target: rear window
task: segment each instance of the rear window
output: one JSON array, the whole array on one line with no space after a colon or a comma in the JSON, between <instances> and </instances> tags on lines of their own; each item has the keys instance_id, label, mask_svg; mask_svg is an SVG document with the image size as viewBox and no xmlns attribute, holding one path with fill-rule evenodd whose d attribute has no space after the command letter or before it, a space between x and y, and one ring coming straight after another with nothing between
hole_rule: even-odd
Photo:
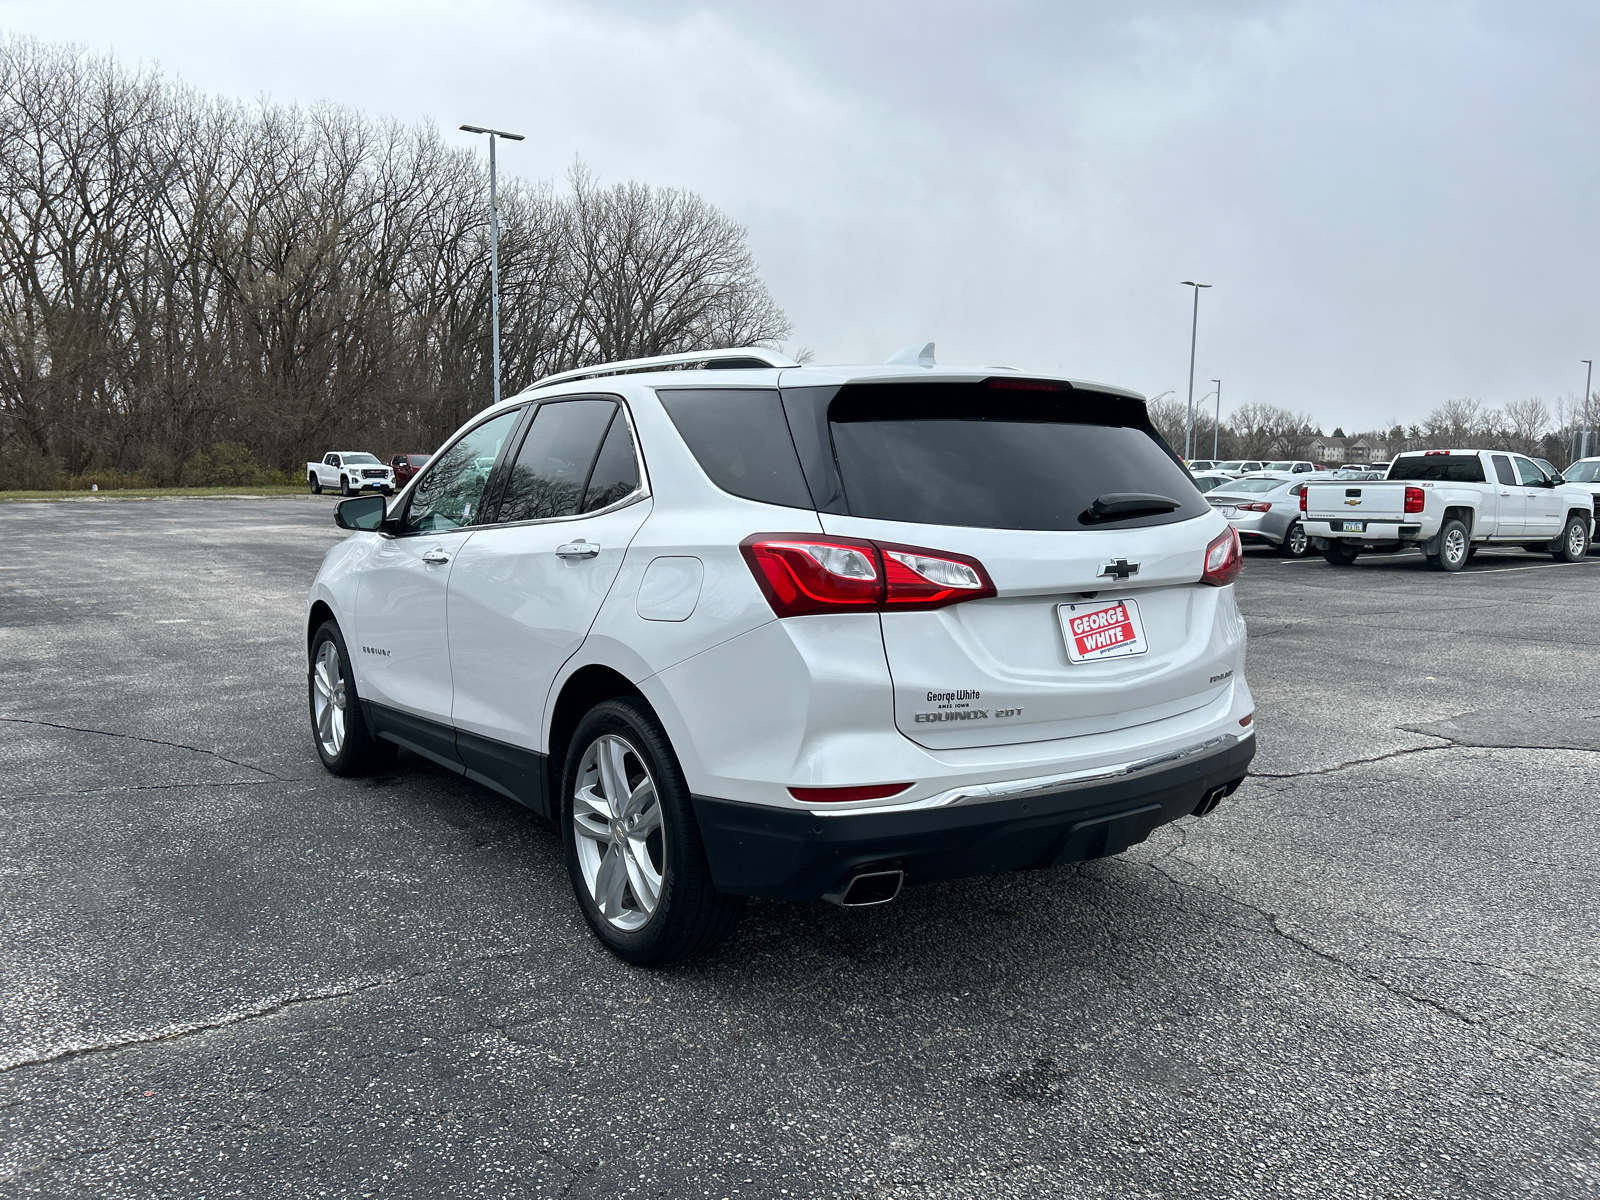
<instances>
[{"instance_id":1,"label":"rear window","mask_svg":"<svg viewBox=\"0 0 1600 1200\"><path fill-rule=\"evenodd\" d=\"M802 472L778 391L770 389L658 389L658 395L681 436L711 481L727 493L757 501L791 507L814 508L811 495Z\"/></svg>"},{"instance_id":2,"label":"rear window","mask_svg":"<svg viewBox=\"0 0 1600 1200\"><path fill-rule=\"evenodd\" d=\"M1419 455L1399 458L1394 461L1387 475L1388 480L1409 480L1464 483L1485 482L1486 478L1480 457L1476 455Z\"/></svg>"},{"instance_id":3,"label":"rear window","mask_svg":"<svg viewBox=\"0 0 1600 1200\"><path fill-rule=\"evenodd\" d=\"M1144 527L1189 519L1210 511L1188 473L1149 424L1143 403L1110 394L1078 390L1021 390L1009 379L1010 387L992 387L985 383L849 385L840 389L827 406L827 422L848 513L868 518L942 525L1037 530ZM1089 510L1097 499L1128 492L1165 497L1174 503L1173 510L1098 522Z\"/></svg>"},{"instance_id":4,"label":"rear window","mask_svg":"<svg viewBox=\"0 0 1600 1200\"><path fill-rule=\"evenodd\" d=\"M1220 490L1229 493L1262 493L1272 491L1285 486L1286 481L1275 479L1240 479L1231 481L1228 485Z\"/></svg>"}]
</instances>

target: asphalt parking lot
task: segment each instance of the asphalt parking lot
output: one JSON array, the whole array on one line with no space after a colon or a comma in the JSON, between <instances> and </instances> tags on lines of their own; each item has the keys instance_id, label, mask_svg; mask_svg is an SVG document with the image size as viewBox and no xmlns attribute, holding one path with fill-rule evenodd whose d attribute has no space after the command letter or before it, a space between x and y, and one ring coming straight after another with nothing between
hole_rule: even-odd
<instances>
[{"instance_id":1,"label":"asphalt parking lot","mask_svg":"<svg viewBox=\"0 0 1600 1200\"><path fill-rule=\"evenodd\" d=\"M0 506L0 1195L317 1197L1584 1196L1600 1189L1600 557L1568 567L1518 551L1482 554L1459 576L1428 571L1417 556L1363 559L1347 570L1249 552L1241 589L1261 745L1254 776L1212 816L1165 829L1124 856L1062 869L913 889L883 910L754 903L733 941L707 961L655 973L627 967L599 948L573 904L554 832L508 801L403 753L392 775L346 782L320 769L306 727L301 620L306 586L332 542L331 498Z\"/></svg>"}]
</instances>

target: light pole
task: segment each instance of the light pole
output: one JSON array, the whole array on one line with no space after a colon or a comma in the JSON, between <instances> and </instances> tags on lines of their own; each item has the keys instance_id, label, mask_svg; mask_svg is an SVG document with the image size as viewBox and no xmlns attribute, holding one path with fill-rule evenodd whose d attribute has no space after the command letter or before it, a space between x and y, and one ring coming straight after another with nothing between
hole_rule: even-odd
<instances>
[{"instance_id":1,"label":"light pole","mask_svg":"<svg viewBox=\"0 0 1600 1200\"><path fill-rule=\"evenodd\" d=\"M1213 460L1217 458L1219 450L1220 424L1220 412L1222 381L1218 378L1211 381L1216 384L1216 394L1217 398L1216 415L1214 426L1214 437Z\"/></svg>"},{"instance_id":2,"label":"light pole","mask_svg":"<svg viewBox=\"0 0 1600 1200\"><path fill-rule=\"evenodd\" d=\"M1579 458L1587 457L1589 431L1592 375L1592 360L1580 360L1586 364L1586 384L1583 402L1583 419L1584 425Z\"/></svg>"},{"instance_id":3,"label":"light pole","mask_svg":"<svg viewBox=\"0 0 1600 1200\"><path fill-rule=\"evenodd\" d=\"M500 339L498 313L498 219L495 146L497 137L520 142L525 139L523 135L465 124L459 127L464 132L488 135L489 144L491 219L491 287L493 402L498 404L501 398L500 385Z\"/></svg>"},{"instance_id":4,"label":"light pole","mask_svg":"<svg viewBox=\"0 0 1600 1200\"><path fill-rule=\"evenodd\" d=\"M1189 375L1185 460L1192 458L1194 403L1193 391L1198 310L1198 293L1200 289L1212 287L1212 285L1190 281L1182 281L1184 286L1191 286L1194 290L1194 299L1191 338L1191 359Z\"/></svg>"}]
</instances>

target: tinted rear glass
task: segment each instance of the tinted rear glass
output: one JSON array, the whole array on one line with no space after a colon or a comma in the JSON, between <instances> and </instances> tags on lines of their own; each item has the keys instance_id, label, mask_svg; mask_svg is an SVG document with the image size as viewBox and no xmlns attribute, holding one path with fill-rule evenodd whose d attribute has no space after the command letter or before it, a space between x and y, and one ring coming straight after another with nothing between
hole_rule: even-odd
<instances>
[{"instance_id":1,"label":"tinted rear glass","mask_svg":"<svg viewBox=\"0 0 1600 1200\"><path fill-rule=\"evenodd\" d=\"M1477 456L1455 455L1419 455L1399 458L1394 461L1386 477L1391 480L1410 480L1465 483L1486 481L1481 459Z\"/></svg>"},{"instance_id":2,"label":"tinted rear glass","mask_svg":"<svg viewBox=\"0 0 1600 1200\"><path fill-rule=\"evenodd\" d=\"M1226 493L1245 493L1252 494L1269 492L1287 486L1288 481L1272 479L1240 479L1232 481L1219 490Z\"/></svg>"},{"instance_id":3,"label":"tinted rear glass","mask_svg":"<svg viewBox=\"0 0 1600 1200\"><path fill-rule=\"evenodd\" d=\"M766 503L811 509L813 505L777 391L769 389L658 389L658 395L679 432L704 471L716 486L734 495Z\"/></svg>"},{"instance_id":4,"label":"tinted rear glass","mask_svg":"<svg viewBox=\"0 0 1600 1200\"><path fill-rule=\"evenodd\" d=\"M944 525L1043 530L1134 528L1189 519L1210 511L1188 474L1148 424L1142 402L1089 391L1041 392L991 388L984 384L929 384L851 385L840 389L827 410L832 442L850 514L869 518ZM1095 499L1118 493L1142 493L1168 497L1178 505L1173 511L1104 523L1085 518Z\"/></svg>"}]
</instances>

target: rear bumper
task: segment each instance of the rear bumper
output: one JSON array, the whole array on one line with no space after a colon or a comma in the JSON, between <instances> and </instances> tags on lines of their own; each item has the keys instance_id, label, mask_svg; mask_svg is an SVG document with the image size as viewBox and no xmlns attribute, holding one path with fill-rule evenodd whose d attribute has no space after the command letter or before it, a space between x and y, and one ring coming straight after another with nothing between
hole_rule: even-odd
<instances>
[{"instance_id":1,"label":"rear bumper","mask_svg":"<svg viewBox=\"0 0 1600 1200\"><path fill-rule=\"evenodd\" d=\"M694 796L693 801L714 881L721 891L773 899L806 900L837 892L855 875L874 869L902 869L909 884L1053 865L1113 855L1147 838L1155 828L1192 813L1218 787L1234 788L1244 777L1256 749L1254 737L1177 764L1066 791L937 808L815 816L808 812Z\"/></svg>"},{"instance_id":2,"label":"rear bumper","mask_svg":"<svg viewBox=\"0 0 1600 1200\"><path fill-rule=\"evenodd\" d=\"M1356 532L1344 532L1345 517L1334 519L1311 517L1304 520L1304 528L1308 536L1333 540L1340 539L1370 543L1398 541L1415 541L1421 538L1421 523L1365 519L1359 521L1365 528Z\"/></svg>"}]
</instances>

